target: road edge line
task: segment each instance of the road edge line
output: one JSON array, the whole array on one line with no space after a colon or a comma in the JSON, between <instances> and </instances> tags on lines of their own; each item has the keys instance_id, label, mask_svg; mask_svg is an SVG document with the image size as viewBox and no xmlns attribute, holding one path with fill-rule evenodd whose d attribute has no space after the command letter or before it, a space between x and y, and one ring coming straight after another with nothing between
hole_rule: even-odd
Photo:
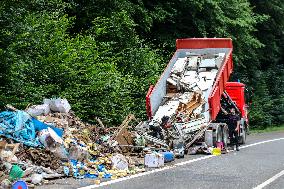
<instances>
[{"instance_id":1,"label":"road edge line","mask_svg":"<svg viewBox=\"0 0 284 189\"><path fill-rule=\"evenodd\" d=\"M262 189L266 186L270 184L279 178L284 175L284 170L282 170L282 171L272 177L259 185L253 188L254 189Z\"/></svg>"},{"instance_id":2,"label":"road edge line","mask_svg":"<svg viewBox=\"0 0 284 189\"><path fill-rule=\"evenodd\" d=\"M247 145L239 147L241 148L239 149L243 149L254 146L261 144L263 144L276 141L283 140L284 138L276 138L278 139L273 139L259 142Z\"/></svg>"}]
</instances>

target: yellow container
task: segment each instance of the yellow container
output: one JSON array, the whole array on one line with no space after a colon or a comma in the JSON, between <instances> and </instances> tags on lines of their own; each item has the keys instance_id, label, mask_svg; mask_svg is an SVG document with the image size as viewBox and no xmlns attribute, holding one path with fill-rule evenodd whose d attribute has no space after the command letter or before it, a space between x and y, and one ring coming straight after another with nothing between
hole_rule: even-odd
<instances>
[{"instance_id":1,"label":"yellow container","mask_svg":"<svg viewBox=\"0 0 284 189\"><path fill-rule=\"evenodd\" d=\"M96 185L99 185L101 181L100 180L96 180L94 181Z\"/></svg>"},{"instance_id":2,"label":"yellow container","mask_svg":"<svg viewBox=\"0 0 284 189\"><path fill-rule=\"evenodd\" d=\"M220 155L221 155L221 149L219 148L213 148L212 154L217 156Z\"/></svg>"}]
</instances>

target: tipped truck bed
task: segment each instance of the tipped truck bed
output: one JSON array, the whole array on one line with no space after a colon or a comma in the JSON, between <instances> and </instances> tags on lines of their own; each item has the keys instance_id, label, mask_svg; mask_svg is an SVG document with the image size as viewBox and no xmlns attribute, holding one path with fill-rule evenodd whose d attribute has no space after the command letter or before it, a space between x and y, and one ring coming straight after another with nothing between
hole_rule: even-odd
<instances>
[{"instance_id":1,"label":"tipped truck bed","mask_svg":"<svg viewBox=\"0 0 284 189\"><path fill-rule=\"evenodd\" d=\"M207 38L196 38L192 39L176 39L176 51L164 71L157 83L155 85L151 85L148 91L146 98L146 107L148 118L151 119L158 109L162 102L164 97L166 94L167 80L174 65L179 58L183 58L190 54L195 54L193 53L202 54L212 54L225 53L225 57L218 71L214 82L209 94L205 97L207 102L205 107L209 112L208 122L215 119L220 109L220 102L221 96L225 88L227 82L233 69L232 56L233 45L232 44L232 40L227 38L215 38L211 39Z\"/></svg>"}]
</instances>

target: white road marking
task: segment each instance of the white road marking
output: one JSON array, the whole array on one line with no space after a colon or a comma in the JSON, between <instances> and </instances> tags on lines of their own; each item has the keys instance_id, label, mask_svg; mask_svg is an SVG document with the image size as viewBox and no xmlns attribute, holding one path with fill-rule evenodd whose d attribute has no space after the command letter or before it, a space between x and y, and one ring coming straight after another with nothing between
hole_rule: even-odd
<instances>
[{"instance_id":1,"label":"white road marking","mask_svg":"<svg viewBox=\"0 0 284 189\"><path fill-rule=\"evenodd\" d=\"M240 147L240 149L242 149L254 146L261 144L272 142L276 141L283 140L284 138L280 138L276 139L268 140L264 141L255 143L243 146Z\"/></svg>"},{"instance_id":2,"label":"white road marking","mask_svg":"<svg viewBox=\"0 0 284 189\"><path fill-rule=\"evenodd\" d=\"M284 170L279 173L275 175L261 184L254 188L252 189L262 189L266 186L270 184L280 177L284 175Z\"/></svg>"},{"instance_id":3,"label":"white road marking","mask_svg":"<svg viewBox=\"0 0 284 189\"><path fill-rule=\"evenodd\" d=\"M178 167L179 166L180 166L193 163L199 161L215 157L215 155L209 155L207 156L206 156L178 163L174 164L175 165L165 167L158 169L137 174L125 177L120 178L113 180L100 183L102 184L96 185L90 185L85 187L77 188L80 189L91 189L109 185L123 181L128 180L139 177L152 174L155 173L160 172ZM251 144L240 147L240 149L242 149L252 147L258 145L276 141L283 140L284 140L284 138L280 138L276 139L268 140ZM256 189L262 189L260 188L253 188Z\"/></svg>"}]
</instances>

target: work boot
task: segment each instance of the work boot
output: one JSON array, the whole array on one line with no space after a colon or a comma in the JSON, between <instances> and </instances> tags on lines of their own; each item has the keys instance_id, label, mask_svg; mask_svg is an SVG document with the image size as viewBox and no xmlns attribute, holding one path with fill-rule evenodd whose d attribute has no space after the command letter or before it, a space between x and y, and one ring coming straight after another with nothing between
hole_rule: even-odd
<instances>
[{"instance_id":1,"label":"work boot","mask_svg":"<svg viewBox=\"0 0 284 189\"><path fill-rule=\"evenodd\" d=\"M236 146L236 151L239 151L239 146Z\"/></svg>"}]
</instances>

